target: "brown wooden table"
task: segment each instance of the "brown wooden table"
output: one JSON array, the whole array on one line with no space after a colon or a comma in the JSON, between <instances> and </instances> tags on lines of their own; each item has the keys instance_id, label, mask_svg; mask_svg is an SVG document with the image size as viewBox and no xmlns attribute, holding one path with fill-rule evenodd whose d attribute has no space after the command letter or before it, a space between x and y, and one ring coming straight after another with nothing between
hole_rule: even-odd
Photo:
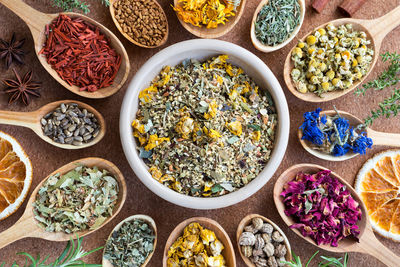
<instances>
[{"instance_id":1,"label":"brown wooden table","mask_svg":"<svg viewBox=\"0 0 400 267\"><path fill-rule=\"evenodd\" d=\"M305 162L320 164L335 171L352 183L357 172L364 162L375 153L387 149L383 147L374 148L366 154L345 162L325 162L309 155L299 144L296 134L304 112L313 110L319 106L324 109L331 109L333 105L342 110L348 111L362 118L366 117L372 108L376 110L378 102L390 94L389 90L371 93L364 97L357 97L351 93L341 98L322 105L311 104L298 100L283 85L283 62L290 48L296 43L295 39L285 48L269 54L256 51L251 42L249 32L251 20L258 1L248 0L242 18L232 31L221 39L238 44L256 54L268 65L279 80L285 92L289 106L291 118L290 138L285 158L274 176L264 187L251 197L237 205L222 209L204 211L187 209L168 203L148 190L135 176L124 156L120 142L119 129L119 117L120 107L128 83L114 96L99 100L89 100L77 96L62 87L43 69L35 55L32 38L27 26L15 15L0 4L0 38L10 39L12 32L16 32L18 38L26 38L25 50L29 52L26 57L26 64L22 67L17 67L20 71L34 70L34 79L43 83L41 91L42 97L34 100L28 107L18 104L7 106L8 95L0 94L0 109L23 111L34 110L49 102L65 99L74 99L86 102L99 110L105 117L108 125L106 137L98 144L85 150L71 151L61 150L44 142L27 128L0 125L0 129L16 137L22 145L32 161L34 172L34 177L31 190L49 173L55 169L69 162L83 157L94 156L102 157L115 163L126 177L128 188L128 197L123 209L116 219L105 227L84 239L83 248L89 250L104 245L105 239L116 224L127 216L140 213L149 215L155 219L159 232L157 248L149 266L161 266L162 253L167 238L174 227L184 219L195 216L205 216L216 220L228 231L236 250L235 232L239 221L249 213L259 213L269 218L281 226L291 242L292 248L305 262L318 249L299 238L286 227L277 212L273 203L272 192L274 182L280 173L293 164ZM87 0L91 5L91 12L89 16L99 21L116 33L127 49L130 57L132 68L129 81L144 62L161 49L177 42L195 38L180 25L170 5L172 1L164 0L160 1L168 16L170 31L168 42L162 48L152 49L140 48L128 42L118 31L113 23L108 10L97 1ZM52 259L59 255L67 243L57 243L30 238L18 241L0 250L0 264L4 261L10 266L14 259L23 264L23 257L14 255L16 252L25 251L35 255L39 252L43 257L50 254ZM321 14L315 13L310 6L310 1L306 1L307 10L305 20L299 36L303 35L320 24L343 16L336 8L343 0L331 0ZM369 0L356 14L357 18L371 19L385 14L400 4L400 0ZM386 37L380 52L399 51L400 41L400 26ZM372 128L389 132L400 132L400 116L391 120L380 119L375 122ZM383 266L380 262L366 255L350 253L350 266ZM51 0L27 0L25 1L42 12L55 12L58 10L50 6ZM16 213L0 223L0 232L13 225L22 214L25 204ZM400 254L400 245L384 238L378 238L396 253ZM0 72L0 80L13 76L11 69L7 71L1 61ZM101 252L96 252L85 259L91 263L101 263ZM385 66L379 61L369 79L376 77ZM238 266L245 266L236 249ZM342 256L321 251L320 255Z\"/></svg>"}]
</instances>

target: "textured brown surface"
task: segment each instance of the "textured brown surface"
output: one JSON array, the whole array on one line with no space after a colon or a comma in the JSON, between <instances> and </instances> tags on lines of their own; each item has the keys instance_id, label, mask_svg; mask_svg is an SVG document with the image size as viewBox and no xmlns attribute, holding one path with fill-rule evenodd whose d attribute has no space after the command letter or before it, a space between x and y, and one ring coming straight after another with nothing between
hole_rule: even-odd
<instances>
[{"instance_id":1,"label":"textured brown surface","mask_svg":"<svg viewBox=\"0 0 400 267\"><path fill-rule=\"evenodd\" d=\"M251 0L247 3L243 17L232 31L221 39L241 45L261 58L271 69L283 86L290 109L291 125L290 139L285 158L273 178L258 192L248 199L234 206L219 210L201 211L182 208L166 202L147 189L134 175L124 156L120 142L118 121L120 107L127 85L114 96L101 100L89 100L78 97L62 87L42 68L34 53L32 38L26 25L15 15L0 4L0 38L10 38L12 32L16 30L18 38L26 38L25 50L29 51L24 68L16 67L23 70L34 69L34 80L43 81L42 98L33 100L30 106L26 107L18 104L7 106L7 96L0 94L0 109L23 111L34 110L47 103L63 99L76 99L94 106L105 116L108 125L107 134L100 143L88 149L76 151L67 151L56 148L39 139L30 129L1 125L0 129L16 137L20 142L30 157L34 168L33 188L53 170L69 162L82 157L93 156L103 157L115 163L125 175L128 187L128 198L122 211L113 222L94 234L85 238L84 249L89 250L104 244L105 239L116 224L127 216L140 213L152 216L156 221L159 231L159 240L156 252L149 266L161 266L162 252L167 238L172 229L184 219L195 216L206 216L216 220L226 229L236 247L235 236L236 228L241 219L249 213L260 213L280 225L290 240L293 250L305 261L318 249L303 241L284 225L273 204L272 193L274 182L280 173L293 164L307 162L319 164L332 169L352 183L358 170L365 161L375 153L386 149L379 146L368 152L366 156L360 156L349 161L336 163L323 161L313 157L303 150L296 138L296 133L303 113L315 109L317 105L303 102L297 99L284 87L282 74L284 60L288 51L296 41L293 41L285 48L273 53L267 54L256 51L250 41L249 30L252 16L258 2ZM176 42L194 38L180 25L167 0L161 1L169 20L170 34L167 44L157 49L145 49L134 46L124 39L113 24L107 9L94 0L90 0L92 7L89 16L99 21L116 33L128 50L132 67L129 81L143 63L159 50ZM35 255L39 253L43 256L51 254L53 258L63 250L65 243L56 243L30 238L18 241L0 250L0 262L5 261L10 265L15 260L22 262L23 257L15 256L16 252L25 251ZM331 109L333 104L338 108L355 114L362 118L367 116L371 108L377 108L377 103L389 94L389 90L381 92L372 92L365 97L357 97L350 93L341 98L320 106L324 109ZM310 6L310 1L306 1L307 11L304 23L299 35L303 35L320 24L342 16L336 8L343 0L331 0L321 14L314 13ZM358 18L372 19L384 14L400 4L400 0L369 0L354 16ZM373 125L373 129L390 132L400 132L400 117L390 120L380 119ZM350 266L384 266L375 259L366 255L350 253ZM381 51L397 51L400 43L400 28L396 28L384 41ZM44 12L53 12L58 11L50 6L51 0L25 0L31 5ZM24 204L18 212L0 223L0 232L10 227L22 215ZM400 254L400 245L384 238L378 238L395 253ZM86 258L91 263L101 263L101 251ZM6 71L1 63L0 79L13 76L11 70ZM383 69L384 65L380 61L369 78L373 78ZM237 251L238 267L244 265ZM321 252L326 256L332 253Z\"/></svg>"}]
</instances>

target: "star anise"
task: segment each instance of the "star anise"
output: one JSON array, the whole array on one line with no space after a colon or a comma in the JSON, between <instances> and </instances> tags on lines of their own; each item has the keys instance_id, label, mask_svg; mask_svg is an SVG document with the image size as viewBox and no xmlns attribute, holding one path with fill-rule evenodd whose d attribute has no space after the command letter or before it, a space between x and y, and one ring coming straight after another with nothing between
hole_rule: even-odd
<instances>
[{"instance_id":1,"label":"star anise","mask_svg":"<svg viewBox=\"0 0 400 267\"><path fill-rule=\"evenodd\" d=\"M25 41L25 39L20 40L16 41L15 37L15 33L13 33L12 37L9 43L4 40L0 39L0 57L1 59L5 59L5 63L7 70L13 62L18 62L16 63L23 64L24 62L24 57L25 53L22 49L22 47Z\"/></svg>"},{"instance_id":2,"label":"star anise","mask_svg":"<svg viewBox=\"0 0 400 267\"><path fill-rule=\"evenodd\" d=\"M4 91L6 93L11 94L9 101L9 105L19 99L21 99L24 104L28 105L30 101L30 95L37 97L40 97L40 93L36 90L40 89L40 83L34 82L32 80L32 71L27 72L22 79L20 75L13 69L15 75L15 79L4 79L3 82L7 87Z\"/></svg>"}]
</instances>

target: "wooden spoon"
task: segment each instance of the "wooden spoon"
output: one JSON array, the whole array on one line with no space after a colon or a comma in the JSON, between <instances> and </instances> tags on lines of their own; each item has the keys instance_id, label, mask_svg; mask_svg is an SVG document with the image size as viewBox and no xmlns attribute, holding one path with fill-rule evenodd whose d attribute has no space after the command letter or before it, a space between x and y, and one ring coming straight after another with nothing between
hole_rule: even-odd
<instances>
[{"instance_id":1,"label":"wooden spoon","mask_svg":"<svg viewBox=\"0 0 400 267\"><path fill-rule=\"evenodd\" d=\"M239 239L244 230L246 226L250 225L253 218L262 218L264 222L266 222L270 224L274 227L274 230L277 230L281 235L284 239L284 243L286 247L287 251L286 258L285 256L286 261L290 262L292 259L291 249L290 244L286 236L282 230L274 223L270 220L263 216L256 214L250 214L243 218L239 224L237 230L236 234L237 240L238 249L241 256L246 265L250 267L256 267L256 266L248 257L244 256L242 252L241 247L239 244Z\"/></svg>"},{"instance_id":2,"label":"wooden spoon","mask_svg":"<svg viewBox=\"0 0 400 267\"><path fill-rule=\"evenodd\" d=\"M400 134L391 133L387 133L375 131L368 127L366 128L367 136L373 140L373 144L374 146L378 145L385 146L400 147ZM306 140L302 140L302 133L301 129L298 129L298 137L303 148L311 154L319 158L330 161L343 161L354 157L360 155L357 153L349 152L345 155L336 157L332 155L323 152L312 148L310 142ZM349 120L349 124L354 127L360 124L364 124L362 120L351 114L343 111L338 111L341 116ZM325 115L334 116L337 114L335 110L331 110L327 111L324 111L320 113L321 116Z\"/></svg>"},{"instance_id":3,"label":"wooden spoon","mask_svg":"<svg viewBox=\"0 0 400 267\"><path fill-rule=\"evenodd\" d=\"M115 13L114 2L118 1L116 0L111 0L110 3L109 8L111 16L117 28L123 36L127 39L132 43L138 46L146 48L155 48L161 46L165 44L167 40L169 35L169 31L168 20L166 15L163 9L157 0L152 0L158 7L160 10L166 21L166 31L165 35L161 41L156 45L152 46L148 46L144 44L140 43L136 41L123 31L120 24L116 18Z\"/></svg>"},{"instance_id":4,"label":"wooden spoon","mask_svg":"<svg viewBox=\"0 0 400 267\"><path fill-rule=\"evenodd\" d=\"M86 148L91 146L97 143L104 137L106 130L106 124L104 119L102 115L94 108L82 102L77 101L73 100L63 100L50 103L33 112L24 112L4 111L0 110L0 124L4 124L20 126L27 127L31 129L42 139L52 145L60 148L67 149L77 149ZM45 135L41 127L41 119L48 113L53 111L63 103L67 104L70 103L76 103L81 108L85 108L90 112L94 114L97 119L100 126L100 131L97 137L88 143L84 143L80 146L76 146L69 144L64 144L58 143L54 141L49 137Z\"/></svg>"},{"instance_id":5,"label":"wooden spoon","mask_svg":"<svg viewBox=\"0 0 400 267\"><path fill-rule=\"evenodd\" d=\"M305 41L306 37L313 33L317 29L325 27L328 23L332 23L335 26L346 24L352 24L354 29L360 31L364 31L367 35L367 39L371 40L371 45L369 46L373 49L374 53L370 68L367 74L359 81L353 84L350 88L343 90L328 92L323 94L322 98L313 93L309 92L304 94L299 92L296 88L291 77L291 72L294 67L294 65L291 59L292 52L295 47L290 51L286 59L284 67L284 80L290 92L300 99L309 102L326 102L340 97L350 92L360 85L371 72L377 61L382 41L387 34L400 25L400 5L387 14L374 20L365 20L346 18L334 20L319 26L304 36L301 40Z\"/></svg>"},{"instance_id":6,"label":"wooden spoon","mask_svg":"<svg viewBox=\"0 0 400 267\"><path fill-rule=\"evenodd\" d=\"M198 27L191 24L184 22L178 15L178 19L184 28L191 33L196 36L202 38L206 38L211 39L220 37L226 34L237 24L243 13L246 2L246 0L241 0L240 5L236 9L235 16L229 17L227 22L224 24L219 24L216 28L212 29L208 29L204 24L202 27ZM174 0L174 7L180 5L179 0ZM222 3L226 3L228 1L232 1L234 0L229 0L225 1L221 0Z\"/></svg>"},{"instance_id":7,"label":"wooden spoon","mask_svg":"<svg viewBox=\"0 0 400 267\"><path fill-rule=\"evenodd\" d=\"M261 1L254 13L251 25L250 33L252 44L253 42L254 47L260 51L268 53L280 49L285 46L296 36L300 29L302 25L304 20L305 10L305 4L304 0L300 0L298 1L300 5L300 20L299 25L298 25L287 39L287 40L283 42L280 44L273 46L266 45L259 41L256 36L255 33L255 23L257 19L259 13L264 5L268 4L269 0L265 0Z\"/></svg>"},{"instance_id":8,"label":"wooden spoon","mask_svg":"<svg viewBox=\"0 0 400 267\"><path fill-rule=\"evenodd\" d=\"M24 213L20 219L11 227L0 234L0 249L11 243L24 238L31 237L39 238L52 241L67 241L71 239L76 239L78 234L80 238L88 235L100 229L112 220L120 211L125 202L127 191L125 180L119 169L112 163L106 160L99 158L90 157L77 160L69 163L54 171L41 182L40 182L31 195L28 202ZM100 169L105 169L118 181L119 189L118 200L112 216L106 219L102 225L96 229L92 230L87 230L76 232L69 234L62 232L48 232L46 231L38 225L33 212L33 203L35 202L38 191L42 185L49 177L58 173L64 174L75 168L78 164L82 164L88 167L92 167L96 166Z\"/></svg>"},{"instance_id":9,"label":"wooden spoon","mask_svg":"<svg viewBox=\"0 0 400 267\"><path fill-rule=\"evenodd\" d=\"M163 260L163 267L167 267L168 253L169 249L172 245L183 233L184 228L190 224L190 223L195 222L199 223L201 226L213 231L218 239L223 243L224 247L222 254L226 262L227 267L236 267L236 259L234 249L230 239L228 235L225 231L220 224L213 220L205 217L194 217L185 220L178 225L171 233L167 241L164 249Z\"/></svg>"},{"instance_id":10,"label":"wooden spoon","mask_svg":"<svg viewBox=\"0 0 400 267\"><path fill-rule=\"evenodd\" d=\"M69 12L61 13L73 18L79 17L100 29L102 33L106 35L110 40L111 45L122 58L122 62L119 70L114 80L113 85L98 90L94 92L80 91L78 87L70 85L62 79L46 60L46 56L38 54L42 48L46 40L45 30L45 26L49 24L61 14L48 14L37 11L22 1L20 0L0 0L0 3L7 7L20 17L27 24L31 31L33 38L36 53L40 62L53 78L70 91L78 95L89 98L104 98L112 95L118 91L124 84L128 76L130 69L129 57L124 47L120 41L111 31L101 24L90 18L79 13Z\"/></svg>"},{"instance_id":11,"label":"wooden spoon","mask_svg":"<svg viewBox=\"0 0 400 267\"><path fill-rule=\"evenodd\" d=\"M335 173L331 171L331 176L337 179L346 186L352 196L360 205L362 213L362 219L357 223L360 229L359 242L353 238L346 238L340 241L339 242L337 247L333 247L329 245L318 245L309 237L304 237L298 229L292 229L297 235L313 245L325 250L338 253L351 252L357 252L369 254L388 266L398 266L400 261L400 257L398 256L376 239L367 216L366 207L350 184L348 184L345 180ZM280 215L286 224L289 226L295 223L292 217L286 216L284 212L285 208L282 197L280 195L285 185L294 179L297 173L301 172L310 173L316 173L322 170L327 170L326 168L313 164L298 164L289 168L283 173L281 175L275 183L273 196L276 207Z\"/></svg>"},{"instance_id":12,"label":"wooden spoon","mask_svg":"<svg viewBox=\"0 0 400 267\"><path fill-rule=\"evenodd\" d=\"M139 214L140 215L134 215L127 218L120 222L111 232L107 240L108 241L114 232L119 230L125 222L133 221L134 220L139 219L148 223L152 228L154 232L155 236L153 247L153 252L150 253L143 264L140 266L143 267L147 266L151 259L153 255L156 248L157 240L157 230L156 225L153 219L147 215L143 215ZM102 266L105 267L113 267L114 265L107 259L104 256L105 248L103 251Z\"/></svg>"}]
</instances>

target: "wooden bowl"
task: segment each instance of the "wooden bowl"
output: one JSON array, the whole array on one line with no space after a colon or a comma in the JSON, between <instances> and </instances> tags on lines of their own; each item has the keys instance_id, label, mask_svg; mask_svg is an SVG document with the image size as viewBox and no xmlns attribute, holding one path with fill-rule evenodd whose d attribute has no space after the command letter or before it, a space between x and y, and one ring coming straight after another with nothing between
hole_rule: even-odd
<instances>
[{"instance_id":1,"label":"wooden bowl","mask_svg":"<svg viewBox=\"0 0 400 267\"><path fill-rule=\"evenodd\" d=\"M219 24L216 28L212 29L207 29L205 25L202 25L202 27L197 27L189 23L184 22L178 15L178 19L179 21L185 29L194 35L201 38L206 38L211 39L220 37L228 33L237 24L243 13L246 2L246 0L241 0L240 4L237 8L237 12L236 12L234 17L229 17L227 22L224 24ZM174 0L174 6L176 6L180 5L178 0Z\"/></svg>"},{"instance_id":2,"label":"wooden bowl","mask_svg":"<svg viewBox=\"0 0 400 267\"><path fill-rule=\"evenodd\" d=\"M252 262L251 262L249 258L243 255L239 241L240 236L243 232L245 227L251 224L252 219L257 217L262 218L264 222L266 222L270 224L274 227L274 230L276 230L281 234L284 239L284 243L286 247L287 251L287 253L285 259L290 262L292 259L291 249L290 244L286 236L282 230L274 223L270 220L265 217L258 214L250 214L243 218L239 224L237 230L236 234L237 242L238 249L241 256L246 265L250 267L256 267L256 265Z\"/></svg>"},{"instance_id":3,"label":"wooden bowl","mask_svg":"<svg viewBox=\"0 0 400 267\"><path fill-rule=\"evenodd\" d=\"M299 24L285 41L280 44L273 46L266 45L259 41L256 36L255 33L255 23L257 19L259 13L264 5L268 4L268 0L265 0L261 1L254 13L251 26L250 31L251 40L255 48L260 51L268 53L268 52L272 52L280 49L287 45L288 43L292 41L299 31L303 23L306 9L304 0L298 0L300 7L300 20Z\"/></svg>"},{"instance_id":4,"label":"wooden bowl","mask_svg":"<svg viewBox=\"0 0 400 267\"><path fill-rule=\"evenodd\" d=\"M222 254L226 262L226 267L236 267L236 259L234 250L230 239L228 235L225 231L220 224L213 220L205 217L194 217L185 220L178 225L171 233L167 241L164 249L163 260L163 267L167 267L168 251L172 245L183 233L184 228L191 223L196 222L202 226L208 229L213 231L218 239L223 243L224 247Z\"/></svg>"},{"instance_id":5,"label":"wooden bowl","mask_svg":"<svg viewBox=\"0 0 400 267\"><path fill-rule=\"evenodd\" d=\"M153 252L150 253L143 264L140 266L143 267L147 266L151 259L153 255L156 248L157 240L157 228L155 222L151 217L146 215L138 214L139 215L134 215L127 218L120 222L111 232L107 239L107 241L109 240L111 236L114 232L119 230L125 222L129 222L134 220L139 219L146 222L147 224L151 226L154 232L155 237L153 245ZM102 265L104 267L113 267L114 265L108 260L104 258L104 255L105 249L103 250Z\"/></svg>"},{"instance_id":6,"label":"wooden bowl","mask_svg":"<svg viewBox=\"0 0 400 267\"><path fill-rule=\"evenodd\" d=\"M115 25L122 35L132 43L138 46L146 48L155 48L164 45L168 39L169 33L168 19L163 9L157 0L152 0L158 7L161 11L166 20L166 33L164 37L161 41L161 42L154 46L148 46L144 44L142 44L136 41L123 31L120 24L115 17L115 12L114 5L113 5L117 0L111 0L110 2L109 9L110 13Z\"/></svg>"}]
</instances>

